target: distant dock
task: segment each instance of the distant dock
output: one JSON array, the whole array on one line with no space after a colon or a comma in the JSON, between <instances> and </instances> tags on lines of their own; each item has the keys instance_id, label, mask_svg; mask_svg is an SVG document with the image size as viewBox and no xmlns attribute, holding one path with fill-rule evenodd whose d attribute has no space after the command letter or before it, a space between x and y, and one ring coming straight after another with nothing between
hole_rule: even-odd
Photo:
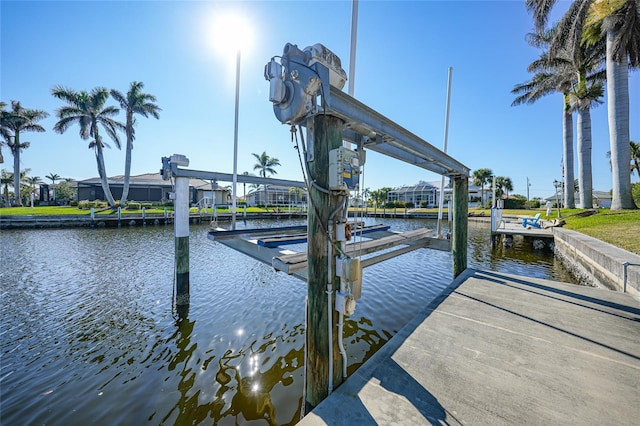
<instances>
[{"instance_id":1,"label":"distant dock","mask_svg":"<svg viewBox=\"0 0 640 426\"><path fill-rule=\"evenodd\" d=\"M301 421L300 425L375 425L455 424L494 425L499 424L636 425L640 416L640 301L629 294L501 273L468 269L453 282L448 289L407 325L345 382Z\"/></svg>"},{"instance_id":2,"label":"distant dock","mask_svg":"<svg viewBox=\"0 0 640 426\"><path fill-rule=\"evenodd\" d=\"M525 237L538 238L553 238L553 234L551 228L547 228L523 227L520 222L508 221L503 221L503 223L496 229L493 232L494 235L506 235L511 236L520 235Z\"/></svg>"}]
</instances>

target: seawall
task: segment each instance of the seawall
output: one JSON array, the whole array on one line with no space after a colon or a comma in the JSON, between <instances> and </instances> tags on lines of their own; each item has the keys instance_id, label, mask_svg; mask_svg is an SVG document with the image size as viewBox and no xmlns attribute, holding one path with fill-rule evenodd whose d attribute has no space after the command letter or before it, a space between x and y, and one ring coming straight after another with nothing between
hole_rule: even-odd
<instances>
[{"instance_id":1,"label":"seawall","mask_svg":"<svg viewBox=\"0 0 640 426\"><path fill-rule=\"evenodd\" d=\"M555 254L579 280L589 285L606 288L618 291L624 291L626 286L626 292L640 298L640 256L629 252L597 239L578 232L562 228L552 228L555 242ZM626 267L626 285L625 284L625 263L629 263Z\"/></svg>"}]
</instances>

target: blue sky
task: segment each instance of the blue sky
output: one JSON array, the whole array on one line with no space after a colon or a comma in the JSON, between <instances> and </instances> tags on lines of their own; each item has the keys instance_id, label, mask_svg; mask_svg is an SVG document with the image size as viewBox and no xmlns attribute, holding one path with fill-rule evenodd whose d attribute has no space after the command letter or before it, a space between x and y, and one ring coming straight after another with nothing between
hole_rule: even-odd
<instances>
[{"instance_id":1,"label":"blue sky","mask_svg":"<svg viewBox=\"0 0 640 426\"><path fill-rule=\"evenodd\" d=\"M233 151L235 58L223 54L214 47L212 27L215 17L231 9L245 16L253 28L252 46L242 53L240 98L238 172L252 172L255 160L251 154L265 152L281 162L276 178L298 180L302 178L297 155L290 140L289 127L278 123L268 99L268 83L263 76L264 65L290 41L302 48L320 42L342 58L343 67L348 74L352 1L101 1L0 1L0 100L20 100L25 107L43 109L52 115L41 123L48 131L26 135L32 146L21 154L22 166L41 178L50 173L81 180L97 176L95 157L74 126L61 135L54 132L55 110L63 104L49 93L55 84L85 91L100 86L126 91L131 81L143 81L146 92L155 95L162 110L160 120L139 118L134 142L132 175L159 171L162 156L178 153L188 156L191 169L232 173ZM495 174L512 178L515 193L526 195L527 176L531 183L530 196L548 197L554 193L552 180L561 178L562 135L560 94L550 96L533 105L511 107L513 86L531 78L525 69L540 53L526 43L525 34L534 28L523 1L359 1L359 12L355 88L356 98L439 148L443 146L445 108L448 67L453 67L448 153L472 169L491 168ZM364 171L364 186L373 189L414 184L420 180L439 180L439 176L370 151ZM609 149L606 102L592 111L594 189L607 191L612 187L607 153ZM630 73L631 140L640 140L640 71ZM108 175L121 175L124 171L124 152L113 148L104 153ZM12 170L12 157L5 147L5 169Z\"/></svg>"}]
</instances>

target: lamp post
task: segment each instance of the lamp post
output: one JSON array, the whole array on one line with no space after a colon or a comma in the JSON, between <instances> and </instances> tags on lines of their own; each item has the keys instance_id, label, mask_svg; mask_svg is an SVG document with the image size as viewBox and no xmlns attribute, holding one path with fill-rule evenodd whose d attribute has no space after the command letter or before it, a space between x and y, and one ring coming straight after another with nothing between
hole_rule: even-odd
<instances>
[{"instance_id":1,"label":"lamp post","mask_svg":"<svg viewBox=\"0 0 640 426\"><path fill-rule=\"evenodd\" d=\"M558 189L562 186L562 182L558 181L559 180L554 180L553 182L555 190L556 201L558 216L559 219L560 217L560 203L558 195Z\"/></svg>"}]
</instances>

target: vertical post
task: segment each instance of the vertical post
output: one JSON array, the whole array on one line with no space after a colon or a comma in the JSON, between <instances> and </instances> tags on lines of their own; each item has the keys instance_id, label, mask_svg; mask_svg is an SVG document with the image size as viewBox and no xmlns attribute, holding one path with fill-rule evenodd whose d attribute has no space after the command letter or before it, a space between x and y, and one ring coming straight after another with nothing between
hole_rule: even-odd
<instances>
[{"instance_id":1,"label":"vertical post","mask_svg":"<svg viewBox=\"0 0 640 426\"><path fill-rule=\"evenodd\" d=\"M492 177L492 209L494 209L497 207L496 202L496 177L494 174Z\"/></svg>"},{"instance_id":2,"label":"vertical post","mask_svg":"<svg viewBox=\"0 0 640 426\"><path fill-rule=\"evenodd\" d=\"M454 278L461 274L467 267L467 251L468 207L468 176L454 176L453 189L453 196L454 204L453 209L454 213L453 220L452 248L453 252L453 274Z\"/></svg>"},{"instance_id":3,"label":"vertical post","mask_svg":"<svg viewBox=\"0 0 640 426\"><path fill-rule=\"evenodd\" d=\"M236 228L237 188L237 161L238 139L238 129L239 107L239 86L240 74L241 52L238 48L236 62L236 75L235 98L235 110L234 133L234 156L233 165L232 188L232 229L235 230Z\"/></svg>"},{"instance_id":4,"label":"vertical post","mask_svg":"<svg viewBox=\"0 0 640 426\"><path fill-rule=\"evenodd\" d=\"M450 115L450 104L451 90L452 74L453 68L449 66L448 71L447 98L446 99L445 125L443 147L443 152L447 154L448 140L449 117ZM444 196L445 184L445 176L443 175L441 179L441 184L439 197L438 210L438 217L436 233L439 238L442 235L441 228L441 223L443 215Z\"/></svg>"},{"instance_id":5,"label":"vertical post","mask_svg":"<svg viewBox=\"0 0 640 426\"><path fill-rule=\"evenodd\" d=\"M121 212L121 208L122 207L118 206L117 211L118 227L122 226L121 225L121 218L122 214Z\"/></svg>"},{"instance_id":6,"label":"vertical post","mask_svg":"<svg viewBox=\"0 0 640 426\"><path fill-rule=\"evenodd\" d=\"M174 219L175 241L175 291L176 297L175 301L178 312L181 317L187 313L190 301L189 286L189 179L182 177L176 177L175 182L175 215Z\"/></svg>"},{"instance_id":7,"label":"vertical post","mask_svg":"<svg viewBox=\"0 0 640 426\"><path fill-rule=\"evenodd\" d=\"M306 400L307 406L315 407L328 396L330 384L329 376L331 369L333 386L342 382L342 362L337 341L337 333L332 333L332 352L330 357L329 350L329 307L332 313L332 324L337 324L338 313L334 308L334 295L340 284L340 279L335 277L335 248L331 249L332 255L328 259L329 242L326 230L330 229L329 216L340 203L340 196L320 191L312 185L309 189L309 196L312 207L308 212L308 293L306 337L307 358L306 363ZM342 134L344 123L340 118L318 115L313 118L314 161L309 162L310 180L316 182L320 188L329 188L329 150L342 146ZM330 307L327 293L329 281L331 281L332 290ZM328 276L330 268L332 276L330 280ZM329 358L333 358L332 364Z\"/></svg>"}]
</instances>

